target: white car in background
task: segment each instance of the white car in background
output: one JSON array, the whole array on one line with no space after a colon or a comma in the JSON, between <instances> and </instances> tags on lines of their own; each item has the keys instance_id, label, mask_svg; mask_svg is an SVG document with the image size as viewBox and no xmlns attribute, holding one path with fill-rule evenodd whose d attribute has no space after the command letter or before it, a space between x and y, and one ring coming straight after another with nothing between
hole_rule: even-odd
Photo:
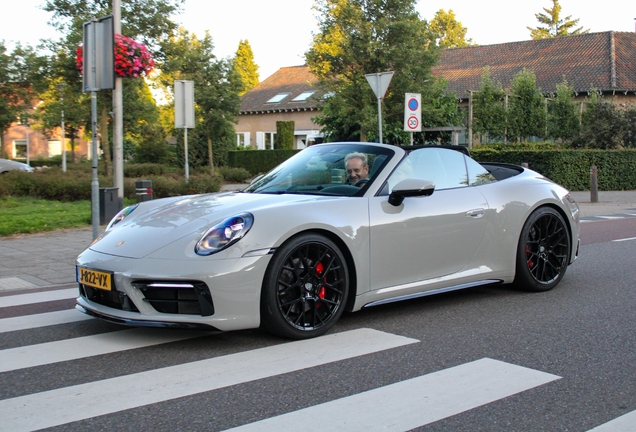
<instances>
[{"instance_id":1,"label":"white car in background","mask_svg":"<svg viewBox=\"0 0 636 432\"><path fill-rule=\"evenodd\" d=\"M3 159L0 158L0 175L9 171L13 171L17 170L18 171L33 172L34 170L32 167L24 163L19 162L11 160Z\"/></svg>"},{"instance_id":2,"label":"white car in background","mask_svg":"<svg viewBox=\"0 0 636 432\"><path fill-rule=\"evenodd\" d=\"M78 310L95 317L131 326L200 327L225 331L262 327L275 334L296 340L322 335L335 324L343 312L416 297L489 284L511 284L533 292L553 289L563 278L569 264L577 258L579 247L579 208L567 190L534 171L516 165L475 162L461 146L402 147L369 143L328 143L308 147L240 191L166 198L143 202L122 210L108 225L105 233L77 257ZM345 157L356 154L367 160L368 178L350 183L346 181Z\"/></svg>"}]
</instances>

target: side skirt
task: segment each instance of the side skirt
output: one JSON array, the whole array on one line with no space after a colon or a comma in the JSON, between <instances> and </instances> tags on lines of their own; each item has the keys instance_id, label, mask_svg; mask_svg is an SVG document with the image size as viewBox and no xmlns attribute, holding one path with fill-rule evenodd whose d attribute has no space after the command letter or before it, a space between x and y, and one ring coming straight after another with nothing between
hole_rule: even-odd
<instances>
[{"instance_id":1,"label":"side skirt","mask_svg":"<svg viewBox=\"0 0 636 432\"><path fill-rule=\"evenodd\" d=\"M406 295L399 296L387 299L371 302L366 304L361 308L364 308L401 301L448 292L470 288L485 285L498 283L502 283L502 280L494 279L490 280L485 280L463 284L427 291Z\"/></svg>"}]
</instances>

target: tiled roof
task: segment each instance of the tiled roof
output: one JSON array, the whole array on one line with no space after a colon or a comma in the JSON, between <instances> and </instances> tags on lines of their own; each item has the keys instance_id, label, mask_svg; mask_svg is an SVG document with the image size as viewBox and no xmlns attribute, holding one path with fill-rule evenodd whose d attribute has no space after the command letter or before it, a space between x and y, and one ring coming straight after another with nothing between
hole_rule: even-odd
<instances>
[{"instance_id":1,"label":"tiled roof","mask_svg":"<svg viewBox=\"0 0 636 432\"><path fill-rule=\"evenodd\" d=\"M468 98L467 90L479 90L481 76L486 66L490 67L492 81L501 83L503 88L509 88L512 78L524 68L534 71L537 78L537 86L545 93L552 93L556 91L556 85L563 82L563 77L578 92L586 92L592 88L608 92L636 92L636 33L618 32L603 32L559 37L555 38L451 49L444 50L439 64L433 68L433 75L444 77L448 83L448 90L456 92L459 97Z\"/></svg>"},{"instance_id":2,"label":"tiled roof","mask_svg":"<svg viewBox=\"0 0 636 432\"><path fill-rule=\"evenodd\" d=\"M308 66L296 66L292 67L283 67L241 97L241 114L252 114L274 112L299 111L316 110L319 100L317 97L320 93L313 85L317 83L317 79L310 71ZM305 92L311 91L317 92L305 100L297 101L292 100ZM268 102L270 99L282 93L289 93L286 97L279 102Z\"/></svg>"}]
</instances>

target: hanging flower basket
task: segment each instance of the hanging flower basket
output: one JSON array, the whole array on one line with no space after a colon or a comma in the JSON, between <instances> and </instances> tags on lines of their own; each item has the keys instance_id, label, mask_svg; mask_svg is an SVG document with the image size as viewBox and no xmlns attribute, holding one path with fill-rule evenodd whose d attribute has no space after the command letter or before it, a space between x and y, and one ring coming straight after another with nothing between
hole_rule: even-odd
<instances>
[{"instance_id":1,"label":"hanging flower basket","mask_svg":"<svg viewBox=\"0 0 636 432\"><path fill-rule=\"evenodd\" d=\"M154 67L154 61L150 53L144 44L136 42L130 38L119 34L115 34L114 39L114 66L115 74L120 77L132 77L134 78L149 74ZM76 51L76 64L79 70L83 73L83 47L79 46Z\"/></svg>"}]
</instances>

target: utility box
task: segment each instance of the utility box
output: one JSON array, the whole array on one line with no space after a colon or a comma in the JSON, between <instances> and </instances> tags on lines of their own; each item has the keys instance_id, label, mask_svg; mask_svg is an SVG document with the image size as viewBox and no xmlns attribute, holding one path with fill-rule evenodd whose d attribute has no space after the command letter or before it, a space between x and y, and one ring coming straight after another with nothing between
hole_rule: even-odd
<instances>
[{"instance_id":1,"label":"utility box","mask_svg":"<svg viewBox=\"0 0 636 432\"><path fill-rule=\"evenodd\" d=\"M107 188L99 188L99 207L100 225L104 225L110 222L111 219L119 212L118 195L118 188L114 187Z\"/></svg>"},{"instance_id":2,"label":"utility box","mask_svg":"<svg viewBox=\"0 0 636 432\"><path fill-rule=\"evenodd\" d=\"M135 182L136 194L137 202L149 201L153 199L152 182L151 180L139 180Z\"/></svg>"}]
</instances>

